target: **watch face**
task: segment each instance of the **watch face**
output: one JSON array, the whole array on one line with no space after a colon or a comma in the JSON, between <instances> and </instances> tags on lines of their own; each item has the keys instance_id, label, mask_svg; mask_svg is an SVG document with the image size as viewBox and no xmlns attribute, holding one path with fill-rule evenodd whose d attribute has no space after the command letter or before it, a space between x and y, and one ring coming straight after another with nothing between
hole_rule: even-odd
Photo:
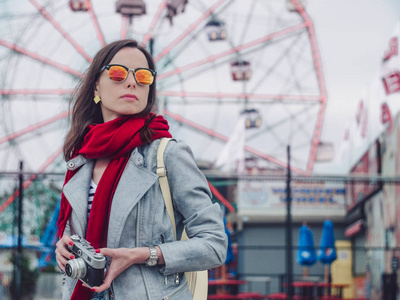
<instances>
[{"instance_id":1,"label":"watch face","mask_svg":"<svg viewBox=\"0 0 400 300\"><path fill-rule=\"evenodd\" d=\"M150 258L147 262L146 260L146 264L149 266L155 266L157 263L157 261L152 259L150 261Z\"/></svg>"},{"instance_id":2,"label":"watch face","mask_svg":"<svg viewBox=\"0 0 400 300\"><path fill-rule=\"evenodd\" d=\"M155 266L158 262L157 250L156 249L154 246L150 246L152 247L149 247L150 252L150 256L148 260L146 261L145 262L147 266Z\"/></svg>"}]
</instances>

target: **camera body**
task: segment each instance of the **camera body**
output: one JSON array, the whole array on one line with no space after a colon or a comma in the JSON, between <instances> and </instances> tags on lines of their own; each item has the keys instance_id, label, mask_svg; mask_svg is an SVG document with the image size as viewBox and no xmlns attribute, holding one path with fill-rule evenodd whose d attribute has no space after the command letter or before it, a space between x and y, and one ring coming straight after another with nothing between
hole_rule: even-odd
<instances>
[{"instance_id":1,"label":"camera body","mask_svg":"<svg viewBox=\"0 0 400 300\"><path fill-rule=\"evenodd\" d=\"M72 246L68 245L70 252L74 254L75 258L68 261L65 267L65 272L69 277L73 278L77 278L90 287L99 286L104 282L104 269L106 264L106 260L104 256L100 253L96 253L94 248L85 239L81 238L77 235L73 235L71 238L74 244Z\"/></svg>"}]
</instances>

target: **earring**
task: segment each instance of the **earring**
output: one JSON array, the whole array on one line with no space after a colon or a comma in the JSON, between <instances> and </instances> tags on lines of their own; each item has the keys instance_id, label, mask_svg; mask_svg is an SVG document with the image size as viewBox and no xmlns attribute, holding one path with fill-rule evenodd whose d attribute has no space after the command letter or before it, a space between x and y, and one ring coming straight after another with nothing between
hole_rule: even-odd
<instances>
[{"instance_id":1,"label":"earring","mask_svg":"<svg viewBox=\"0 0 400 300\"><path fill-rule=\"evenodd\" d=\"M101 100L101 99L98 95L96 96L95 96L93 100L94 100L95 104L98 104Z\"/></svg>"}]
</instances>

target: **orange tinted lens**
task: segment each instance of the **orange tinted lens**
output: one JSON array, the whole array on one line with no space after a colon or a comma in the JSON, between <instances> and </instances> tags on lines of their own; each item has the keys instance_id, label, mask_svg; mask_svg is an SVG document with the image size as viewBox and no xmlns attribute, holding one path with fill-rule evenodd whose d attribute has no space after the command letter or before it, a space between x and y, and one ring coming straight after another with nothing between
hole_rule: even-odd
<instances>
[{"instance_id":1,"label":"orange tinted lens","mask_svg":"<svg viewBox=\"0 0 400 300\"><path fill-rule=\"evenodd\" d=\"M142 69L140 69L136 71L135 76L138 83L142 85L149 85L153 83L154 78L152 72L148 70Z\"/></svg>"},{"instance_id":2,"label":"orange tinted lens","mask_svg":"<svg viewBox=\"0 0 400 300\"><path fill-rule=\"evenodd\" d=\"M127 76L127 71L125 68L118 66L111 66L109 70L108 71L108 75L111 80L116 81L124 81Z\"/></svg>"}]
</instances>

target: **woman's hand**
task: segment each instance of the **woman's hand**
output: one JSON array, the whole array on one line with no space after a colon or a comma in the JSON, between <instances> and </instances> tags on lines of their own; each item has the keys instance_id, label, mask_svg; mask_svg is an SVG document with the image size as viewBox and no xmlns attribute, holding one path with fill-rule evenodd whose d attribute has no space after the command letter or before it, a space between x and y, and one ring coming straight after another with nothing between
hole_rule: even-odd
<instances>
[{"instance_id":1,"label":"woman's hand","mask_svg":"<svg viewBox=\"0 0 400 300\"><path fill-rule=\"evenodd\" d=\"M56 260L59 267L64 273L65 271L65 266L68 260L70 259L74 259L76 257L68 250L67 246L69 245L73 246L73 242L70 237L71 236L64 235L56 244L55 255L56 253Z\"/></svg>"},{"instance_id":2,"label":"woman's hand","mask_svg":"<svg viewBox=\"0 0 400 300\"><path fill-rule=\"evenodd\" d=\"M103 291L109 288L113 280L121 273L129 267L134 264L140 261L139 255L139 251L135 251L141 248L132 248L134 249L123 248L113 249L105 248L100 249L100 253L111 258L111 262L109 267L106 272L104 282L101 286L92 288L92 291L99 292Z\"/></svg>"},{"instance_id":3,"label":"woman's hand","mask_svg":"<svg viewBox=\"0 0 400 300\"><path fill-rule=\"evenodd\" d=\"M109 288L113 280L120 274L132 265L137 264L142 264L149 258L150 254L148 247L139 247L137 248L122 248L114 249L104 248L100 249L100 253L111 258L111 262L109 267L106 272L104 282L101 286L92 288L92 291L99 292L103 291ZM159 264L165 264L164 259L160 248L156 245L157 252L159 259Z\"/></svg>"}]
</instances>

